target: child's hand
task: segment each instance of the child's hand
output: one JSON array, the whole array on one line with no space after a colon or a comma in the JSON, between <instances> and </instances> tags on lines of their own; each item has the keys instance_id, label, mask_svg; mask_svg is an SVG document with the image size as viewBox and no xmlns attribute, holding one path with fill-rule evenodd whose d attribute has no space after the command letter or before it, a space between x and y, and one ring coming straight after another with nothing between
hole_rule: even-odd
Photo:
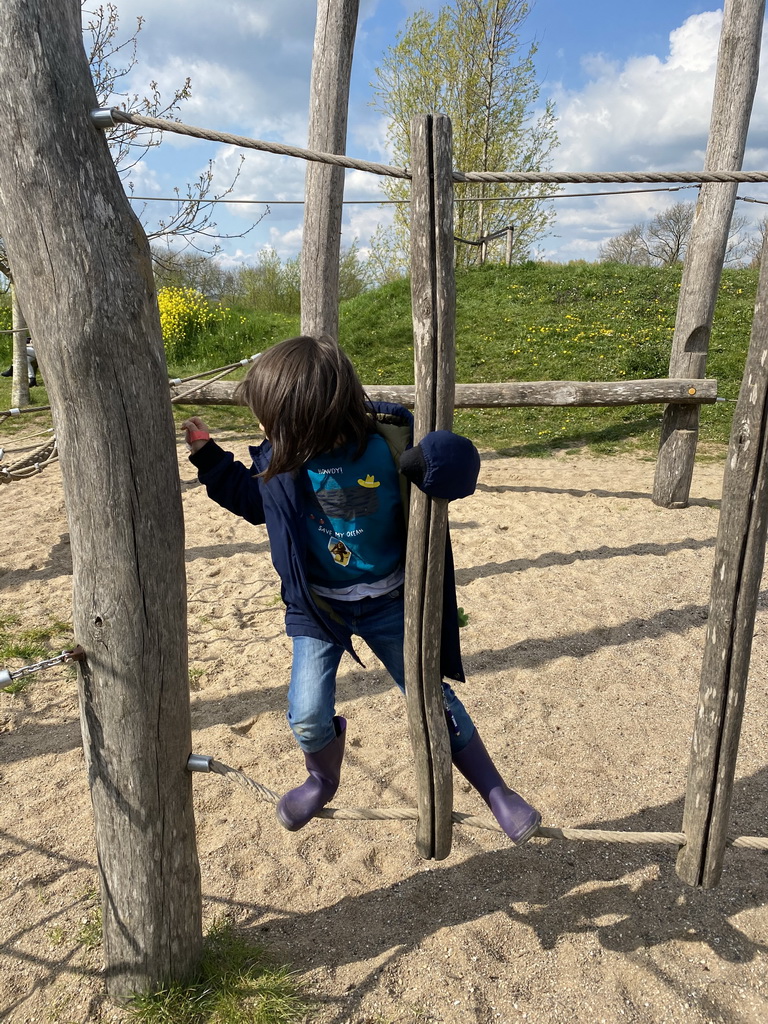
<instances>
[{"instance_id":1,"label":"child's hand","mask_svg":"<svg viewBox=\"0 0 768 1024\"><path fill-rule=\"evenodd\" d=\"M187 444L188 444L192 454L200 450L207 442L210 438L208 427L200 417L194 416L186 420L181 425L181 429L185 431Z\"/></svg>"}]
</instances>

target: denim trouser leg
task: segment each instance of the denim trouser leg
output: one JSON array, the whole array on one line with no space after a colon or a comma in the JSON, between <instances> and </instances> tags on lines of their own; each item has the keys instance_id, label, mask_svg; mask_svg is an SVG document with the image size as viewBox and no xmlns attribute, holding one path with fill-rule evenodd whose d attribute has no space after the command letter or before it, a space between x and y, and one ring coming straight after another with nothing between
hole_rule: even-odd
<instances>
[{"instance_id":1,"label":"denim trouser leg","mask_svg":"<svg viewBox=\"0 0 768 1024\"><path fill-rule=\"evenodd\" d=\"M295 738L301 749L307 753L314 753L322 749L335 738L333 721L335 709L336 674L344 649L338 645L309 637L299 636L293 638L293 660L288 695L288 722Z\"/></svg>"},{"instance_id":2,"label":"denim trouser leg","mask_svg":"<svg viewBox=\"0 0 768 1024\"><path fill-rule=\"evenodd\" d=\"M307 637L294 637L294 657L288 697L288 720L299 746L306 752L316 752L333 740L335 733L333 725L336 674L343 651L341 646ZM401 590L387 595L350 602L331 601L335 611L343 618L351 633L361 637L381 661L401 692L405 691L403 646L404 638L404 603ZM463 704L450 686L443 682L443 695L452 752L457 753L469 742L474 731L474 725Z\"/></svg>"}]
</instances>

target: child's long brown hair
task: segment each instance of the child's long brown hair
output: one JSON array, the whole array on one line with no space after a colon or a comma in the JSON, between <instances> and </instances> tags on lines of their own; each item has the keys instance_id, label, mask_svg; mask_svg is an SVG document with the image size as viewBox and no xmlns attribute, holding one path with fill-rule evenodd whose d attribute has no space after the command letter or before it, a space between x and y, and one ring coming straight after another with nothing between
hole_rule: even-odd
<instances>
[{"instance_id":1,"label":"child's long brown hair","mask_svg":"<svg viewBox=\"0 0 768 1024\"><path fill-rule=\"evenodd\" d=\"M263 475L265 481L280 473L295 471L311 457L330 450L343 442L356 442L358 456L364 451L372 425L367 398L350 360L329 335L317 337L301 336L288 339L266 350L253 365L234 393L237 401L249 407L259 421L272 445L272 454L269 466Z\"/></svg>"}]
</instances>

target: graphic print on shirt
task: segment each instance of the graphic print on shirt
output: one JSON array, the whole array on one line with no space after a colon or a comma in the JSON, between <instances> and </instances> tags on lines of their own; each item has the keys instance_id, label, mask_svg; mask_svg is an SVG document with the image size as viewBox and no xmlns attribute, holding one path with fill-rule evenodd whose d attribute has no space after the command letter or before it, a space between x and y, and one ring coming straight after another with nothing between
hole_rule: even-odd
<instances>
[{"instance_id":1,"label":"graphic print on shirt","mask_svg":"<svg viewBox=\"0 0 768 1024\"><path fill-rule=\"evenodd\" d=\"M374 434L369 440L365 453L356 461L354 446L346 445L328 454L308 460L307 469L311 490L308 503L310 578L315 585L326 587L341 587L383 579L401 565L403 539L402 512L398 473L384 438Z\"/></svg>"},{"instance_id":2,"label":"graphic print on shirt","mask_svg":"<svg viewBox=\"0 0 768 1024\"><path fill-rule=\"evenodd\" d=\"M334 537L328 541L328 548L335 562L344 566L348 565L352 554L349 548L342 541Z\"/></svg>"},{"instance_id":3,"label":"graphic print on shirt","mask_svg":"<svg viewBox=\"0 0 768 1024\"><path fill-rule=\"evenodd\" d=\"M328 487L315 491L315 497L322 511L330 518L338 518L349 521L374 515L378 511L379 503L377 492L374 488L378 488L380 483L369 483L359 479L354 487ZM373 481L373 476L369 476L365 479Z\"/></svg>"}]
</instances>

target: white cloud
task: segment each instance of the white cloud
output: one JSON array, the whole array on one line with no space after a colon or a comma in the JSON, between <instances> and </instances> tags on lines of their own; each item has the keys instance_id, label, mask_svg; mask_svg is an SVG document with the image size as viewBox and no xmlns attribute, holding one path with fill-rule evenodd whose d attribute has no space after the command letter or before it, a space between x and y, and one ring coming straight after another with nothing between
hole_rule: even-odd
<instances>
[{"instance_id":1,"label":"white cloud","mask_svg":"<svg viewBox=\"0 0 768 1024\"><path fill-rule=\"evenodd\" d=\"M692 16L669 35L669 51L664 57L640 56L619 64L600 54L587 56L582 63L592 78L580 91L555 90L561 146L554 152L554 169L579 171L660 170L697 170L703 167L707 143L717 61L722 11L714 11ZM608 198L556 201L555 237L544 242L547 258L596 258L601 243L639 222L646 221L672 202L696 200L696 190L667 193L646 192ZM768 152L768 96L757 86L744 168L765 169ZM749 186L740 192L766 198L766 186ZM621 186L599 185L592 191L607 191ZM768 57L768 40L763 42L763 65ZM758 220L762 207L755 207L754 220ZM736 212L747 213L742 202Z\"/></svg>"},{"instance_id":2,"label":"white cloud","mask_svg":"<svg viewBox=\"0 0 768 1024\"><path fill-rule=\"evenodd\" d=\"M584 63L592 79L580 92L555 91L559 120L558 128L561 144L555 155L557 166L573 170L692 169L679 163L690 159L694 148L703 151L708 131L722 13L718 11L693 16L671 34L669 52L663 60L653 56L634 57L622 65L595 54L585 59Z\"/></svg>"},{"instance_id":3,"label":"white cloud","mask_svg":"<svg viewBox=\"0 0 768 1024\"><path fill-rule=\"evenodd\" d=\"M155 78L166 97L190 75L193 95L178 113L185 122L264 139L305 146L315 9L304 0L219 0L118 0L126 35L138 13L147 19L139 40L139 63L131 79L134 89L144 95L147 81ZM714 10L690 17L670 34L667 53L617 61L598 53L583 58L590 80L578 92L560 87L549 91L557 104L559 144L552 157L555 170L696 170L704 163L722 13ZM694 190L676 193L644 193L602 198L555 200L557 219L552 235L543 244L546 258L596 258L601 242L640 221L649 219L668 203L697 196ZM305 162L248 150L235 193L239 197L273 201L269 217L243 243L229 242L229 253L254 253L266 242L283 255L294 255L300 244L303 207L278 205L277 200L303 200ZM169 135L135 175L143 194L171 194L168 189L194 179L215 156L214 190L220 191L230 183L240 160L240 150ZM387 162L386 123L368 104L369 94L361 83L351 96L347 151L354 156ZM391 208L364 205L344 207L343 244L357 238L363 250L379 223L391 220ZM768 164L768 94L758 86L744 167L763 168ZM345 199L378 199L381 195L379 177L349 170L345 185ZM216 218L223 230L237 230L255 219L254 207L221 206ZM367 51L365 20L384 0L363 0L355 61L367 65L380 54ZM742 187L741 194L768 198L768 186ZM738 205L759 220L766 207ZM424 4L409 0L402 13ZM376 35L378 51L388 41ZM608 184L583 191L607 191Z\"/></svg>"}]
</instances>

